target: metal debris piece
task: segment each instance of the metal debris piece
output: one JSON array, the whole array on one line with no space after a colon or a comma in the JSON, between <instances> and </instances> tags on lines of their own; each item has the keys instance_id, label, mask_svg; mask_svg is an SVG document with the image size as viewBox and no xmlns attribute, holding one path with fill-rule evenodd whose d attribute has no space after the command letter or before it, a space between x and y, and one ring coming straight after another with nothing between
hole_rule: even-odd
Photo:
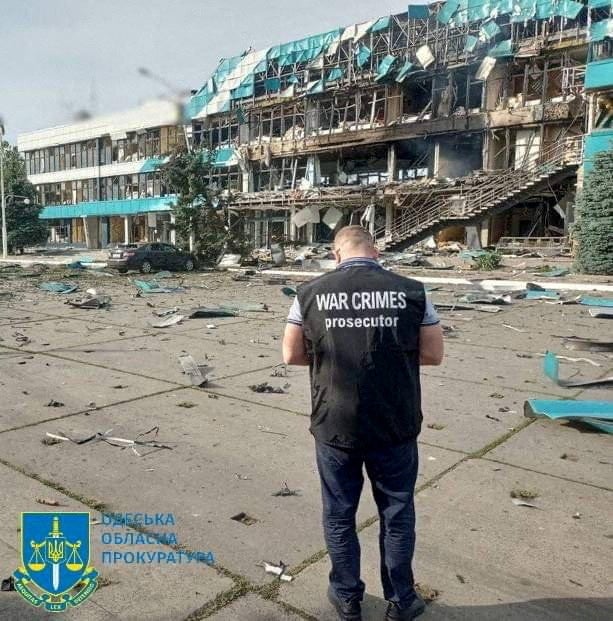
<instances>
[{"instance_id":1,"label":"metal debris piece","mask_svg":"<svg viewBox=\"0 0 613 621\"><path fill-rule=\"evenodd\" d=\"M481 292L475 293L468 292L458 299L460 302L472 304L483 304L506 305L513 303L510 295L496 294L490 294Z\"/></svg>"},{"instance_id":2,"label":"metal debris piece","mask_svg":"<svg viewBox=\"0 0 613 621\"><path fill-rule=\"evenodd\" d=\"M168 316L165 320L156 324L152 324L152 328L160 328L158 329L169 327L177 324L183 321L184 315L177 314Z\"/></svg>"},{"instance_id":3,"label":"metal debris piece","mask_svg":"<svg viewBox=\"0 0 613 621\"><path fill-rule=\"evenodd\" d=\"M235 521L239 522L245 525L250 526L258 522L258 520L244 512L241 512L229 518Z\"/></svg>"},{"instance_id":4,"label":"metal debris piece","mask_svg":"<svg viewBox=\"0 0 613 621\"><path fill-rule=\"evenodd\" d=\"M73 307L77 308L86 309L98 309L110 307L111 299L109 296L100 295L95 297L88 297L80 299L72 300L67 300L66 303Z\"/></svg>"},{"instance_id":5,"label":"metal debris piece","mask_svg":"<svg viewBox=\"0 0 613 621\"><path fill-rule=\"evenodd\" d=\"M153 314L158 317L166 317L178 313L179 309L178 307L173 307L173 308L162 310L157 311L153 311L152 315ZM154 306L149 303L147 303L148 305L152 306Z\"/></svg>"},{"instance_id":6,"label":"metal debris piece","mask_svg":"<svg viewBox=\"0 0 613 621\"><path fill-rule=\"evenodd\" d=\"M613 352L613 341L601 341L587 338L572 336L559 336L562 340L564 347L570 350L597 352Z\"/></svg>"},{"instance_id":7,"label":"metal debris piece","mask_svg":"<svg viewBox=\"0 0 613 621\"><path fill-rule=\"evenodd\" d=\"M546 352L544 360L543 370L546 376L559 386L568 388L575 387L589 386L604 385L613 383L613 375L606 377L596 379L572 381L573 380L564 380L559 378L559 362L557 356L552 352Z\"/></svg>"},{"instance_id":8,"label":"metal debris piece","mask_svg":"<svg viewBox=\"0 0 613 621\"><path fill-rule=\"evenodd\" d=\"M266 573L272 574L277 576L281 581L291 582L294 578L290 575L285 573L288 566L280 560L278 565L263 560L259 566L263 567Z\"/></svg>"},{"instance_id":9,"label":"metal debris piece","mask_svg":"<svg viewBox=\"0 0 613 621\"><path fill-rule=\"evenodd\" d=\"M272 496L277 497L296 496L300 495L298 491L290 489L286 481L283 481L282 488L278 491L272 494Z\"/></svg>"},{"instance_id":10,"label":"metal debris piece","mask_svg":"<svg viewBox=\"0 0 613 621\"><path fill-rule=\"evenodd\" d=\"M160 293L180 293L186 290L182 287L166 287L162 286L155 280L151 280L147 281L135 279L133 282L138 291L136 295Z\"/></svg>"},{"instance_id":11,"label":"metal debris piece","mask_svg":"<svg viewBox=\"0 0 613 621\"><path fill-rule=\"evenodd\" d=\"M613 308L613 298L602 298L591 296L581 296L579 303L582 305L592 306L602 308Z\"/></svg>"},{"instance_id":12,"label":"metal debris piece","mask_svg":"<svg viewBox=\"0 0 613 621\"><path fill-rule=\"evenodd\" d=\"M524 407L524 416L529 418L540 417L546 417L553 420L561 419L572 420L582 422L606 433L613 434L613 401L592 401L586 400L582 401L566 400L542 400L532 399L525 402Z\"/></svg>"},{"instance_id":13,"label":"metal debris piece","mask_svg":"<svg viewBox=\"0 0 613 621\"><path fill-rule=\"evenodd\" d=\"M50 282L42 282L39 286L40 289L44 291L60 294L68 294L74 292L78 289L78 285L73 283L69 283L49 281Z\"/></svg>"},{"instance_id":14,"label":"metal debris piece","mask_svg":"<svg viewBox=\"0 0 613 621\"><path fill-rule=\"evenodd\" d=\"M285 394L286 391L280 387L274 387L268 384L268 382L264 382L259 384L251 385L249 387L253 392L260 393Z\"/></svg>"},{"instance_id":15,"label":"metal debris piece","mask_svg":"<svg viewBox=\"0 0 613 621\"><path fill-rule=\"evenodd\" d=\"M62 402L58 401L54 399L51 399L46 405L46 407L56 407L54 408L64 407L65 404Z\"/></svg>"},{"instance_id":16,"label":"metal debris piece","mask_svg":"<svg viewBox=\"0 0 613 621\"><path fill-rule=\"evenodd\" d=\"M8 578L2 579L2 581L0 585L0 591L6 592L11 591L15 591L15 585L13 576L9 576Z\"/></svg>"},{"instance_id":17,"label":"metal debris piece","mask_svg":"<svg viewBox=\"0 0 613 621\"><path fill-rule=\"evenodd\" d=\"M264 427L260 425L257 426L257 427L259 431L266 433L287 437L288 434L271 430L269 427Z\"/></svg>"},{"instance_id":18,"label":"metal debris piece","mask_svg":"<svg viewBox=\"0 0 613 621\"><path fill-rule=\"evenodd\" d=\"M222 303L219 305L221 309L228 310L236 312L268 312L268 306L264 303L236 302L228 302L226 303Z\"/></svg>"},{"instance_id":19,"label":"metal debris piece","mask_svg":"<svg viewBox=\"0 0 613 621\"><path fill-rule=\"evenodd\" d=\"M179 362L185 374L188 375L193 386L203 387L207 383L208 379L204 373L203 375L203 367L197 365L195 361L191 355L185 354L178 357Z\"/></svg>"},{"instance_id":20,"label":"metal debris piece","mask_svg":"<svg viewBox=\"0 0 613 621\"><path fill-rule=\"evenodd\" d=\"M292 298L296 296L297 292L295 287L291 287L287 286L281 289L282 293L288 297Z\"/></svg>"},{"instance_id":21,"label":"metal debris piece","mask_svg":"<svg viewBox=\"0 0 613 621\"><path fill-rule=\"evenodd\" d=\"M556 300L560 298L560 293L556 290L535 289L537 290L528 290L519 294L516 298L531 300L552 299Z\"/></svg>"},{"instance_id":22,"label":"metal debris piece","mask_svg":"<svg viewBox=\"0 0 613 621\"><path fill-rule=\"evenodd\" d=\"M468 311L473 310L480 312L495 313L500 312L500 307L496 305L478 304L472 304L472 305L457 303L444 303L436 302L435 307L440 310L447 310L451 311L460 310L464 310Z\"/></svg>"},{"instance_id":23,"label":"metal debris piece","mask_svg":"<svg viewBox=\"0 0 613 621\"><path fill-rule=\"evenodd\" d=\"M191 310L189 316L190 319L203 318L234 317L237 316L237 313L233 311L226 308L216 307L202 307Z\"/></svg>"},{"instance_id":24,"label":"metal debris piece","mask_svg":"<svg viewBox=\"0 0 613 621\"><path fill-rule=\"evenodd\" d=\"M508 329L521 333L526 333L526 330L521 329L508 324L502 324L502 326Z\"/></svg>"},{"instance_id":25,"label":"metal debris piece","mask_svg":"<svg viewBox=\"0 0 613 621\"><path fill-rule=\"evenodd\" d=\"M590 359L582 357L577 358L560 355L557 355L557 359L572 362L584 362L589 364L595 367L601 367L602 365ZM539 353L537 356L544 357L547 355Z\"/></svg>"},{"instance_id":26,"label":"metal debris piece","mask_svg":"<svg viewBox=\"0 0 613 621\"><path fill-rule=\"evenodd\" d=\"M588 310L591 317L605 319L613 319L613 308L601 307L593 307Z\"/></svg>"},{"instance_id":27,"label":"metal debris piece","mask_svg":"<svg viewBox=\"0 0 613 621\"><path fill-rule=\"evenodd\" d=\"M249 476L243 475L239 473L234 473L234 477L238 480L251 480L251 478Z\"/></svg>"},{"instance_id":28,"label":"metal debris piece","mask_svg":"<svg viewBox=\"0 0 613 621\"><path fill-rule=\"evenodd\" d=\"M147 431L140 433L133 439L129 439L110 436L112 429L102 432L101 431L81 439L74 439L65 434L60 435L58 434L46 433L46 436L52 438L64 441L69 441L80 445L95 441L102 441L106 443L123 449L130 448L138 457L143 456L136 450L136 446L156 448L172 450L171 446L161 443L156 439L160 428L156 426ZM152 433L154 434L152 438L146 438Z\"/></svg>"},{"instance_id":29,"label":"metal debris piece","mask_svg":"<svg viewBox=\"0 0 613 621\"><path fill-rule=\"evenodd\" d=\"M518 506L532 508L538 509L539 507L536 505L520 499L518 498L512 498L512 503L516 506Z\"/></svg>"}]
</instances>

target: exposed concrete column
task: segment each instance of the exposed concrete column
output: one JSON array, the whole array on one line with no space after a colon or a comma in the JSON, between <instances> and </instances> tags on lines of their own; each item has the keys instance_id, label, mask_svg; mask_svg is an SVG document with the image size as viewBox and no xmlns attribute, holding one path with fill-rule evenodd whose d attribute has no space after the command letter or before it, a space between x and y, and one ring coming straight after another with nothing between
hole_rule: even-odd
<instances>
[{"instance_id":1,"label":"exposed concrete column","mask_svg":"<svg viewBox=\"0 0 613 621\"><path fill-rule=\"evenodd\" d=\"M99 236L99 217L83 217L84 233L85 233L86 245L88 249L97 249L101 247Z\"/></svg>"},{"instance_id":2,"label":"exposed concrete column","mask_svg":"<svg viewBox=\"0 0 613 621\"><path fill-rule=\"evenodd\" d=\"M123 216L124 220L124 243L130 243L131 216Z\"/></svg>"},{"instance_id":3,"label":"exposed concrete column","mask_svg":"<svg viewBox=\"0 0 613 621\"><path fill-rule=\"evenodd\" d=\"M290 208L289 232L289 237L290 241L295 241L297 238L297 228L294 223L294 218L296 210L293 204Z\"/></svg>"},{"instance_id":4,"label":"exposed concrete column","mask_svg":"<svg viewBox=\"0 0 613 621\"><path fill-rule=\"evenodd\" d=\"M374 204L372 204L371 207L369 215L369 230L370 234L374 237L375 233L375 224L376 208Z\"/></svg>"},{"instance_id":5,"label":"exposed concrete column","mask_svg":"<svg viewBox=\"0 0 613 621\"><path fill-rule=\"evenodd\" d=\"M171 227L169 233L169 240L171 244L176 244L176 231L174 227L174 226L176 222L176 216L173 212L170 215L170 221Z\"/></svg>"},{"instance_id":6,"label":"exposed concrete column","mask_svg":"<svg viewBox=\"0 0 613 621\"><path fill-rule=\"evenodd\" d=\"M388 238L391 234L393 222L393 218L394 206L390 200L385 206L385 237Z\"/></svg>"},{"instance_id":7,"label":"exposed concrete column","mask_svg":"<svg viewBox=\"0 0 613 621\"><path fill-rule=\"evenodd\" d=\"M307 243L313 243L314 241L314 233L315 229L314 224L309 222L305 225L307 228Z\"/></svg>"},{"instance_id":8,"label":"exposed concrete column","mask_svg":"<svg viewBox=\"0 0 613 621\"><path fill-rule=\"evenodd\" d=\"M262 222L256 214L256 218L254 221L254 245L256 248L260 247L261 243L261 226Z\"/></svg>"},{"instance_id":9,"label":"exposed concrete column","mask_svg":"<svg viewBox=\"0 0 613 621\"><path fill-rule=\"evenodd\" d=\"M480 241L482 247L486 247L490 245L490 241L491 237L490 233L491 223L491 218L485 218L480 225Z\"/></svg>"},{"instance_id":10,"label":"exposed concrete column","mask_svg":"<svg viewBox=\"0 0 613 621\"><path fill-rule=\"evenodd\" d=\"M395 181L397 178L397 149L396 144L393 143L388 146L387 159L387 168L388 182Z\"/></svg>"},{"instance_id":11,"label":"exposed concrete column","mask_svg":"<svg viewBox=\"0 0 613 621\"><path fill-rule=\"evenodd\" d=\"M439 177L440 159L440 141L435 141L433 158L432 175L434 177Z\"/></svg>"}]
</instances>

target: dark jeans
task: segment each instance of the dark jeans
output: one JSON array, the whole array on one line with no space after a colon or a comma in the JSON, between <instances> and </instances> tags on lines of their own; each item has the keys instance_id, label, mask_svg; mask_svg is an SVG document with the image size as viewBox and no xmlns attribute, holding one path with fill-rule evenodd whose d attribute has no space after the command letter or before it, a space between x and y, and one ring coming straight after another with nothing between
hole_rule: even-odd
<instances>
[{"instance_id":1,"label":"dark jeans","mask_svg":"<svg viewBox=\"0 0 613 621\"><path fill-rule=\"evenodd\" d=\"M385 599L395 603L402 608L410 606L415 596L412 567L415 539L414 491L418 467L418 452L416 439L401 445L382 449L362 451L336 448L316 441L317 461L322 490L324 535L331 561L330 584L338 597L345 601L362 600L365 585L360 578L360 546L357 535L355 517L364 481L362 469L365 465L379 513L380 529L381 580Z\"/></svg>"}]
</instances>

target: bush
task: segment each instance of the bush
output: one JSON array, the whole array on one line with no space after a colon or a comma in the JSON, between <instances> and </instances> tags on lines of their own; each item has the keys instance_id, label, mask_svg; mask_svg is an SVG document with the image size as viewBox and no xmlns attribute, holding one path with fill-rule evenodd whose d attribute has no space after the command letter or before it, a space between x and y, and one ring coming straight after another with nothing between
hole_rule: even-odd
<instances>
[{"instance_id":1,"label":"bush","mask_svg":"<svg viewBox=\"0 0 613 621\"><path fill-rule=\"evenodd\" d=\"M482 271L491 271L496 269L500 266L502 259L502 255L497 252L488 252L474 258L475 265L475 269Z\"/></svg>"}]
</instances>

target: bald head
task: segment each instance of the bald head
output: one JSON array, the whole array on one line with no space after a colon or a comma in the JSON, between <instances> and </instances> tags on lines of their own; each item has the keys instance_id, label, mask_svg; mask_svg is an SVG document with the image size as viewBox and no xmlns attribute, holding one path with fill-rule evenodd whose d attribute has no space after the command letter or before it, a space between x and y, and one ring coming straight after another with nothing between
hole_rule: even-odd
<instances>
[{"instance_id":1,"label":"bald head","mask_svg":"<svg viewBox=\"0 0 613 621\"><path fill-rule=\"evenodd\" d=\"M334 249L338 263L349 258L359 257L378 258L378 251L375 246L372 236L367 230L360 226L356 225L352 225L341 228L334 238Z\"/></svg>"}]
</instances>

